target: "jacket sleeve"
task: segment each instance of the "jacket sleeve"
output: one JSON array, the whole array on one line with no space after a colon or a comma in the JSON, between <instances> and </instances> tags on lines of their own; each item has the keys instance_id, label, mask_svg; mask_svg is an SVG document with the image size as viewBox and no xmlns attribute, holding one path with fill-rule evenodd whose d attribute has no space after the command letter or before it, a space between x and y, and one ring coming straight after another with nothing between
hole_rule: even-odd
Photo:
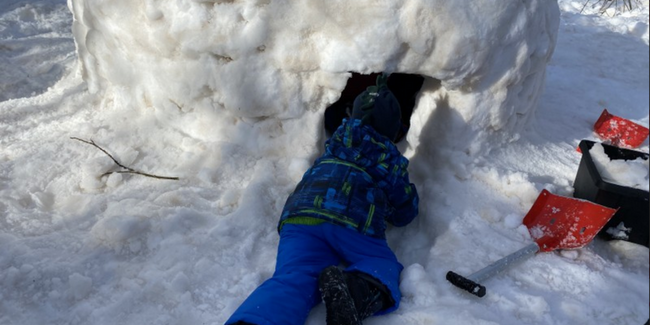
<instances>
[{"instance_id":1,"label":"jacket sleeve","mask_svg":"<svg viewBox=\"0 0 650 325\"><path fill-rule=\"evenodd\" d=\"M408 182L408 173L404 178L396 183L388 194L388 199L395 210L393 214L387 218L387 222L395 226L400 227L408 225L418 214L419 197L415 185Z\"/></svg>"},{"instance_id":2,"label":"jacket sleeve","mask_svg":"<svg viewBox=\"0 0 650 325\"><path fill-rule=\"evenodd\" d=\"M419 197L415 185L409 182L409 175L407 170L409 162L406 158L400 155L394 160L383 185L389 202L394 209L394 213L386 218L386 221L395 226L400 227L409 224L418 214Z\"/></svg>"}]
</instances>

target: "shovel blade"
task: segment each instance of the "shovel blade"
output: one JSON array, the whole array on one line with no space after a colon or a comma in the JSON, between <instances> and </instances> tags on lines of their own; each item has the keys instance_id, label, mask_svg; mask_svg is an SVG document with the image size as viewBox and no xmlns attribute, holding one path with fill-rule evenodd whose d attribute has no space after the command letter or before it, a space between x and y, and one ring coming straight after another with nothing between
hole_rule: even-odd
<instances>
[{"instance_id":1,"label":"shovel blade","mask_svg":"<svg viewBox=\"0 0 650 325\"><path fill-rule=\"evenodd\" d=\"M612 217L617 210L602 206L595 203L579 199L555 195L543 189L522 222L527 226L532 237L539 246L542 253L559 249L573 249L582 247L589 243Z\"/></svg>"},{"instance_id":2,"label":"shovel blade","mask_svg":"<svg viewBox=\"0 0 650 325\"><path fill-rule=\"evenodd\" d=\"M594 130L598 135L602 139L609 142L613 145L618 147L633 148L639 147L649 135L649 129L631 121L611 114L605 108L594 126Z\"/></svg>"}]
</instances>

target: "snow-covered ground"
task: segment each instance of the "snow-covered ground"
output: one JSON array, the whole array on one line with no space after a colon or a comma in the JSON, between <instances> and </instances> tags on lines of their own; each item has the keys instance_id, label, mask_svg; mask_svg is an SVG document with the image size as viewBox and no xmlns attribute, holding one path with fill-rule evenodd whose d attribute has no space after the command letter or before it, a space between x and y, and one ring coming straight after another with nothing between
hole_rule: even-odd
<instances>
[{"instance_id":1,"label":"snow-covered ground","mask_svg":"<svg viewBox=\"0 0 650 325\"><path fill-rule=\"evenodd\" d=\"M73 17L64 0L0 0L0 324L222 324L247 295L272 273L278 237L275 228L284 201L320 149L325 132L312 126L321 119L325 104L344 86L347 75L331 71L386 63L340 58L349 30L356 31L356 54L362 57L367 26L352 20L336 20L348 30L336 29L331 14L314 30L284 49L272 46L288 39L286 34L266 35L264 31L283 31L284 22L259 26L266 17L249 8L241 18L259 24L239 30L240 21L223 22L232 29L215 50L214 66L242 57L266 55L264 60L232 65L239 70L268 71L258 64L270 61L293 72L307 70L299 84L274 70L253 80L226 74L209 79L201 69L200 55L190 56L185 66L164 55L187 54L210 45L199 37L193 41L184 22L214 23L205 17L182 18L169 27L170 42L158 42L159 62L141 38L144 32L129 25L105 25L95 17L138 12L134 1L94 2L77 21L75 35L89 36L75 42L72 31ZM482 70L478 59L492 56L470 56L473 61L427 79L412 119L412 132L400 146L411 160L411 176L421 195L421 214L409 227L389 230L389 242L404 265L401 288L404 296L400 310L392 314L367 320L364 324L572 324L644 324L649 318L649 253L646 247L625 242L595 241L584 249L539 254L513 269L485 281L489 294L480 299L459 290L444 280L449 269L467 275L533 241L521 221L542 188L570 197L580 158L576 148L581 139L597 140L591 128L603 109L648 127L649 119L648 1L631 1L640 6L629 12L612 10L599 16L597 1L559 0L560 21L556 47L545 71L544 91L529 85L531 100L485 98L466 100L449 90L450 105L440 106L439 78L450 89L467 76L494 76L494 70ZM418 16L419 20L400 35L411 40L410 47L430 55L418 28L443 28L419 13L425 1L410 1L400 19ZM177 181L114 173L100 178L103 173L116 170L114 162L98 149L70 137L94 140L123 164L152 174L180 177ZM146 1L147 29L155 40L166 39L156 24L171 8L155 8L156 1ZM522 111L504 104L499 110L471 111L471 104L502 103L533 103ZM535 67L519 60L512 67L499 65L516 84L518 72ZM422 63L422 73L439 69L438 61L417 60L407 54L401 64ZM295 30L319 18L297 1L295 11L307 13ZM315 308L306 324L324 325L323 306ZM236 1L199 1L206 5L223 5L224 11L236 9ZM480 126L502 127L507 136L481 133ZM88 26L131 38L110 39L111 34L85 33ZM398 25L392 20L387 28L370 29L382 38ZM224 111L213 110L203 99L223 103ZM328 31L340 43L318 43ZM221 94L215 99L202 85L216 86ZM146 71L124 69L132 61L137 68L150 61ZM442 58L450 47L439 46L435 50ZM181 50L169 44L189 40ZM84 56L84 66L77 59L76 46ZM272 1L249 1L257 6L269 5ZM304 98L318 98L318 103L300 103ZM272 41L261 49L256 42L262 39ZM385 43L386 47L400 49L400 43ZM229 80L238 87L217 86ZM160 100L164 93L179 100ZM514 128L508 122L513 115L518 119ZM638 150L648 152L648 140Z\"/></svg>"}]
</instances>

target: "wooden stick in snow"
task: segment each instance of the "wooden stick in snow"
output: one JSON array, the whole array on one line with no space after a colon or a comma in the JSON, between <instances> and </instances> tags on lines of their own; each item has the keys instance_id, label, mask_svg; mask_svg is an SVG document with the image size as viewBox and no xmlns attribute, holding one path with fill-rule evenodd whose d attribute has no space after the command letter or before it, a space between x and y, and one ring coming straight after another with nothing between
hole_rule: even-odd
<instances>
[{"instance_id":1,"label":"wooden stick in snow","mask_svg":"<svg viewBox=\"0 0 650 325\"><path fill-rule=\"evenodd\" d=\"M129 167L122 164L104 149L98 145L92 140L86 140L75 137L71 137L71 139L75 140L94 146L105 154L111 159L112 159L114 163L125 170L115 171L111 172L107 172L101 175L101 177L107 176L114 173L125 174L135 174L139 175L158 179L169 180L179 180L179 178L177 177L160 176L142 172Z\"/></svg>"}]
</instances>

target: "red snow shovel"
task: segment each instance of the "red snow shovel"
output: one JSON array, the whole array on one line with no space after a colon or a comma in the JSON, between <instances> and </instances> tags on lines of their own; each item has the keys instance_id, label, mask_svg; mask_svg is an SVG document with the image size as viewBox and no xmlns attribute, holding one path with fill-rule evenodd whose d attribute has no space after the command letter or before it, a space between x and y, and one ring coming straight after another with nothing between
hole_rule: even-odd
<instances>
[{"instance_id":1,"label":"red snow shovel","mask_svg":"<svg viewBox=\"0 0 650 325\"><path fill-rule=\"evenodd\" d=\"M613 145L618 147L633 148L639 147L649 135L649 129L631 121L611 114L605 108L594 126L594 131L604 140L608 141Z\"/></svg>"},{"instance_id":2,"label":"red snow shovel","mask_svg":"<svg viewBox=\"0 0 650 325\"><path fill-rule=\"evenodd\" d=\"M446 279L456 286L465 290L479 297L483 297L486 293L486 289L480 282L534 255L538 252L547 252L559 249L575 249L587 245L601 229L612 217L617 210L606 207L584 200L555 195L543 189L523 221L535 242L518 251L501 259L469 276L465 277L451 271L447 272Z\"/></svg>"}]
</instances>

